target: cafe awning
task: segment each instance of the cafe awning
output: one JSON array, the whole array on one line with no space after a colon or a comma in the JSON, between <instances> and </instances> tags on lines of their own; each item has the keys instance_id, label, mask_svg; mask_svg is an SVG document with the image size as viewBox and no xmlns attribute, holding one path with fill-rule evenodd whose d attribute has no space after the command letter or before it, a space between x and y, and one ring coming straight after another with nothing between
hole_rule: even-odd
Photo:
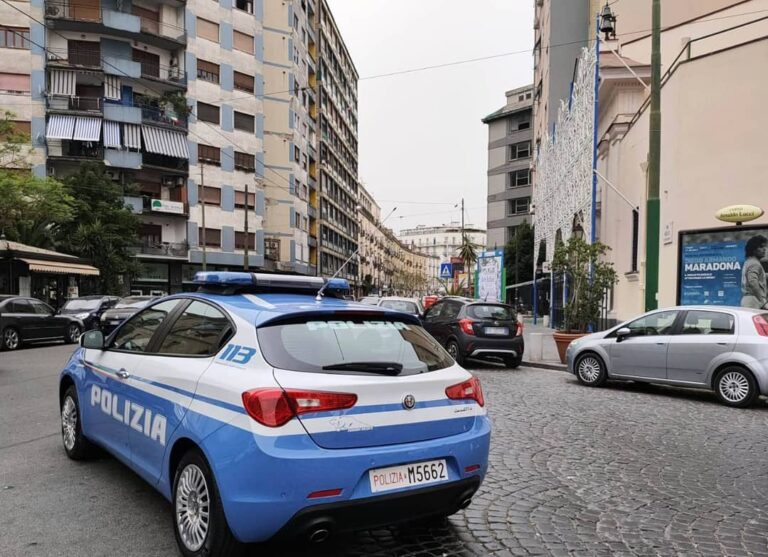
<instances>
[{"instance_id":1,"label":"cafe awning","mask_svg":"<svg viewBox=\"0 0 768 557\"><path fill-rule=\"evenodd\" d=\"M100 273L98 269L92 266L78 263L60 262L21 258L20 260L28 264L30 271L58 274L64 274L87 275L98 276Z\"/></svg>"}]
</instances>

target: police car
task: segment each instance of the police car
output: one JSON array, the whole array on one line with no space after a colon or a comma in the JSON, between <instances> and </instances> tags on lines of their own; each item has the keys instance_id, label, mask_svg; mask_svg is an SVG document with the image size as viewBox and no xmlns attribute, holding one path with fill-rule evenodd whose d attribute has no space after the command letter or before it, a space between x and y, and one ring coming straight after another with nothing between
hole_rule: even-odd
<instances>
[{"instance_id":1,"label":"police car","mask_svg":"<svg viewBox=\"0 0 768 557\"><path fill-rule=\"evenodd\" d=\"M490 427L480 382L451 359L413 316L340 299L349 287L344 280L247 273L197 273L198 293L164 297L131 317L105 339L99 330L86 333L60 376L60 401L64 450L71 459L85 459L95 444L106 449L151 484L174 505L173 529L182 555L231 555L241 544L283 536L321 542L338 531L363 529L433 516L448 516L467 506L486 474L490 437Z\"/></svg>"}]
</instances>

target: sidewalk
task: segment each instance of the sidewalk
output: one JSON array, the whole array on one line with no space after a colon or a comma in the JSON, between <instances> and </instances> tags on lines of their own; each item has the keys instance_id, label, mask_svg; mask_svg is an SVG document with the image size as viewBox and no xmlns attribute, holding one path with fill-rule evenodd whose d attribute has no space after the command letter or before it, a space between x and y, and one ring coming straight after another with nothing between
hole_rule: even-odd
<instances>
[{"instance_id":1,"label":"sidewalk","mask_svg":"<svg viewBox=\"0 0 768 557\"><path fill-rule=\"evenodd\" d=\"M538 324L534 326L532 318L524 318L524 335L525 348L523 365L527 365L531 367L540 367L565 371L566 367L561 363L553 337L553 329L543 326L540 319Z\"/></svg>"}]
</instances>

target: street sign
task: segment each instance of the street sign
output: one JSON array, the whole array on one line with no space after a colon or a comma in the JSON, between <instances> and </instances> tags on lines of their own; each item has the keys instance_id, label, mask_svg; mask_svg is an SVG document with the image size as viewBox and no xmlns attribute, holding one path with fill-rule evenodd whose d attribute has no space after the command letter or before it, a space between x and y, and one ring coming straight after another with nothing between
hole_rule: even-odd
<instances>
[{"instance_id":1,"label":"street sign","mask_svg":"<svg viewBox=\"0 0 768 557\"><path fill-rule=\"evenodd\" d=\"M453 267L451 263L441 263L440 268L440 275L439 275L441 279L449 279L453 277Z\"/></svg>"}]
</instances>

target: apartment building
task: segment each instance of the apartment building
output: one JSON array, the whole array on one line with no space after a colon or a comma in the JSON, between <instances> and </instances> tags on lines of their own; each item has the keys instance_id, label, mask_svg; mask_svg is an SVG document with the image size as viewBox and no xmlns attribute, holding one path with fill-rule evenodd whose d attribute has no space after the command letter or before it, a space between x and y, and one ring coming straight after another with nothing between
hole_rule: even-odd
<instances>
[{"instance_id":1,"label":"apartment building","mask_svg":"<svg viewBox=\"0 0 768 557\"><path fill-rule=\"evenodd\" d=\"M310 107L310 117L316 114L319 131L319 189L320 214L318 222L319 258L318 275L332 276L357 249L359 228L357 217L358 184L357 93L358 75L326 0L319 0L315 17L319 57L315 90L316 108ZM338 275L357 284L359 278L358 263L353 258Z\"/></svg>"},{"instance_id":2,"label":"apartment building","mask_svg":"<svg viewBox=\"0 0 768 557\"><path fill-rule=\"evenodd\" d=\"M515 234L516 227L530 219L531 194L532 126L532 102L533 87L529 85L506 92L507 103L500 109L485 117L482 121L488 125L488 187L487 232L486 247L491 250L504 246Z\"/></svg>"},{"instance_id":3,"label":"apartment building","mask_svg":"<svg viewBox=\"0 0 768 557\"><path fill-rule=\"evenodd\" d=\"M264 102L265 122L264 135L265 167L264 188L267 199L265 218L265 269L313 275L317 274L318 197L317 190L317 109L316 96L318 56L315 3L309 0L293 0L271 3L264 17L264 71L265 91Z\"/></svg>"}]
</instances>

